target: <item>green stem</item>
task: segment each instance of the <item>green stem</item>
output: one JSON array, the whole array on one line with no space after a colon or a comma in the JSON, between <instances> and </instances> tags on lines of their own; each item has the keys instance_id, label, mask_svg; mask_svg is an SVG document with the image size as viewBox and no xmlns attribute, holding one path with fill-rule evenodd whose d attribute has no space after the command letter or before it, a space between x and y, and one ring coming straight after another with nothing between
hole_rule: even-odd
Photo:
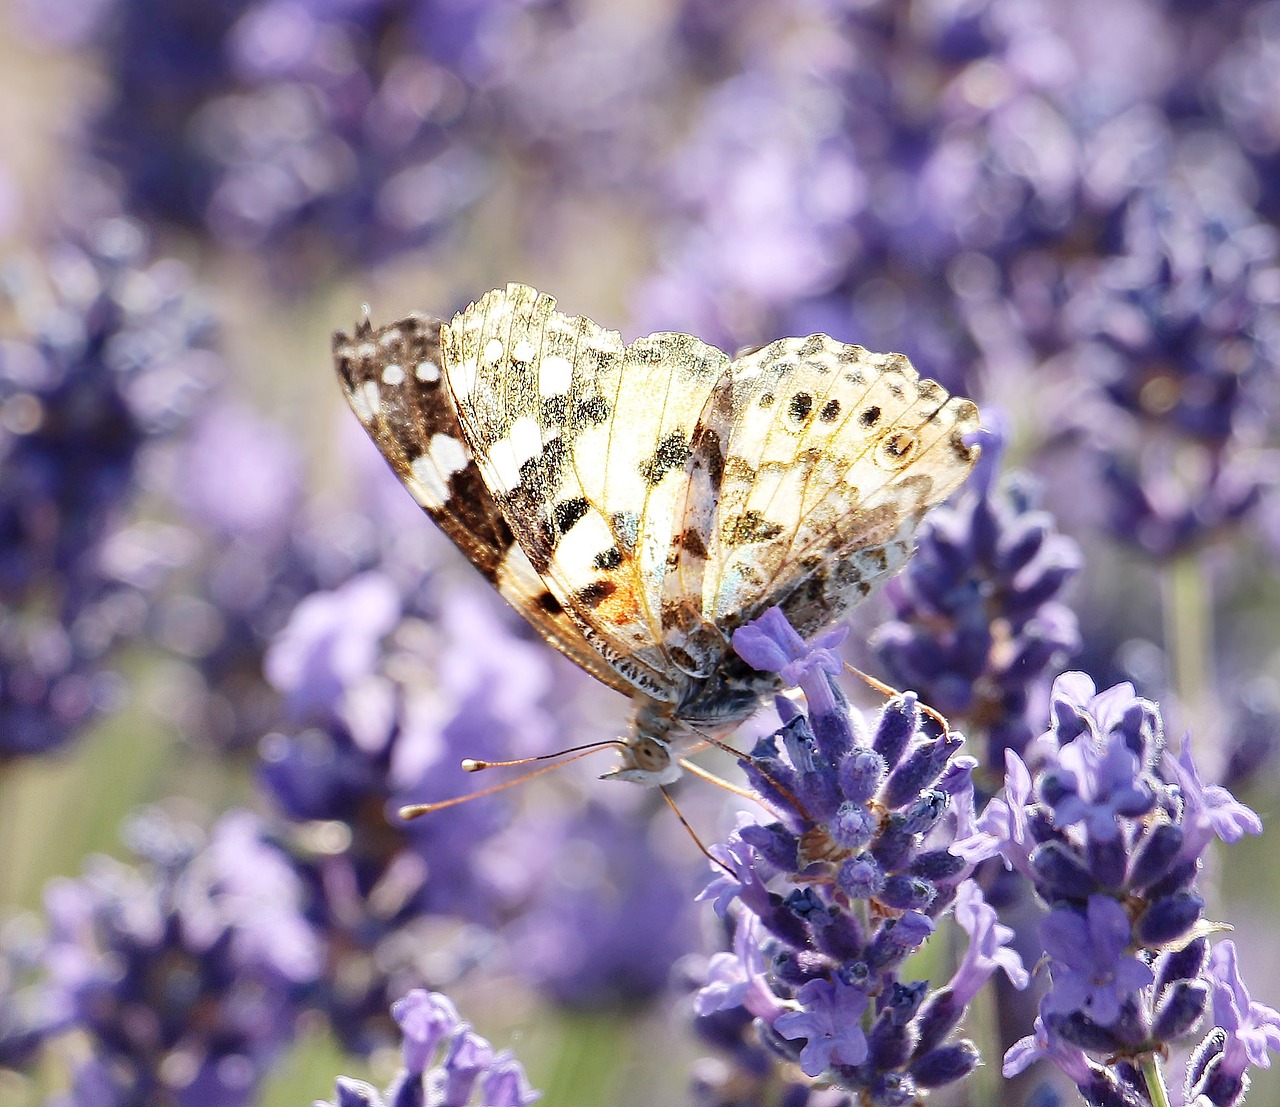
<instances>
[{"instance_id":1,"label":"green stem","mask_svg":"<svg viewBox=\"0 0 1280 1107\"><path fill-rule=\"evenodd\" d=\"M1201 721L1209 706L1210 685L1209 660L1212 655L1212 597L1204 560L1197 552L1180 555L1168 564L1165 574L1164 618L1165 646L1170 656L1174 689L1186 716L1185 722ZM1199 728L1188 726L1193 733Z\"/></svg>"},{"instance_id":2,"label":"green stem","mask_svg":"<svg viewBox=\"0 0 1280 1107\"><path fill-rule=\"evenodd\" d=\"M1170 1102L1163 1078L1163 1074L1158 1058L1155 1054L1148 1054L1141 1063L1140 1068L1143 1074L1152 1105L1152 1107L1170 1107Z\"/></svg>"}]
</instances>

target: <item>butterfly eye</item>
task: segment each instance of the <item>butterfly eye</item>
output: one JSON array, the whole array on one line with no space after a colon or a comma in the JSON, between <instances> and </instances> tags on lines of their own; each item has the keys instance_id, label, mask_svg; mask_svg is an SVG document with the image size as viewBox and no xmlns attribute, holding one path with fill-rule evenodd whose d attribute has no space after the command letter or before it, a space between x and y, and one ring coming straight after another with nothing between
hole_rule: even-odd
<instances>
[{"instance_id":1,"label":"butterfly eye","mask_svg":"<svg viewBox=\"0 0 1280 1107\"><path fill-rule=\"evenodd\" d=\"M636 767L645 771L659 773L669 768L671 759L667 745L651 737L641 737L628 748Z\"/></svg>"}]
</instances>

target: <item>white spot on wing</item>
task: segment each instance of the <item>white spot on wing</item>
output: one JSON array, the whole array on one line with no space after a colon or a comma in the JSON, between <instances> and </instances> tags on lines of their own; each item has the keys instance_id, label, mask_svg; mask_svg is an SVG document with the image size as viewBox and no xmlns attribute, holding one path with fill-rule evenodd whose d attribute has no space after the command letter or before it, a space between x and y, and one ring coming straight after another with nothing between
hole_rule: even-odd
<instances>
[{"instance_id":1,"label":"white spot on wing","mask_svg":"<svg viewBox=\"0 0 1280 1107\"><path fill-rule=\"evenodd\" d=\"M555 566L571 580L592 581L595 572L593 562L597 555L615 545L615 539L606 521L598 512L591 510L573 525L557 542L554 559Z\"/></svg>"},{"instance_id":2,"label":"white spot on wing","mask_svg":"<svg viewBox=\"0 0 1280 1107\"><path fill-rule=\"evenodd\" d=\"M476 383L478 368L474 359L469 359L460 363L450 377L450 384L456 396L460 399L464 399L469 396Z\"/></svg>"},{"instance_id":3,"label":"white spot on wing","mask_svg":"<svg viewBox=\"0 0 1280 1107\"><path fill-rule=\"evenodd\" d=\"M438 365L434 361L425 360L418 363L415 369L415 376L420 382L429 383L438 381L440 377L440 370Z\"/></svg>"},{"instance_id":4,"label":"white spot on wing","mask_svg":"<svg viewBox=\"0 0 1280 1107\"><path fill-rule=\"evenodd\" d=\"M414 497L421 506L434 510L442 508L449 499L448 480L452 475L465 469L471 461L465 449L458 440L446 434L436 433L429 441L427 453L416 458L411 462L412 480L406 483Z\"/></svg>"},{"instance_id":5,"label":"white spot on wing","mask_svg":"<svg viewBox=\"0 0 1280 1107\"><path fill-rule=\"evenodd\" d=\"M513 422L508 437L496 442L490 447L488 456L497 476L500 488L505 492L515 488L520 482L520 467L529 460L540 456L543 450L542 434L537 422L529 416L521 416Z\"/></svg>"},{"instance_id":6,"label":"white spot on wing","mask_svg":"<svg viewBox=\"0 0 1280 1107\"><path fill-rule=\"evenodd\" d=\"M354 388L348 392L349 403L355 413L362 423L367 424L372 421L373 413L369 405L364 384Z\"/></svg>"},{"instance_id":7,"label":"white spot on wing","mask_svg":"<svg viewBox=\"0 0 1280 1107\"><path fill-rule=\"evenodd\" d=\"M415 500L423 507L435 510L442 508L448 499L447 485L428 455L421 455L413 460L411 467L413 480L406 483Z\"/></svg>"},{"instance_id":8,"label":"white spot on wing","mask_svg":"<svg viewBox=\"0 0 1280 1107\"><path fill-rule=\"evenodd\" d=\"M491 365L495 365L502 359L504 352L504 347L500 340L493 338L488 341L485 345L482 356L485 363Z\"/></svg>"},{"instance_id":9,"label":"white spot on wing","mask_svg":"<svg viewBox=\"0 0 1280 1107\"><path fill-rule=\"evenodd\" d=\"M382 376L382 382L387 385L393 387L400 385L405 379L405 372L402 366L395 364L389 364L383 368Z\"/></svg>"},{"instance_id":10,"label":"white spot on wing","mask_svg":"<svg viewBox=\"0 0 1280 1107\"><path fill-rule=\"evenodd\" d=\"M568 392L571 384L573 368L568 359L560 355L551 355L541 360L539 368L539 394L544 397L550 397Z\"/></svg>"},{"instance_id":11,"label":"white spot on wing","mask_svg":"<svg viewBox=\"0 0 1280 1107\"><path fill-rule=\"evenodd\" d=\"M367 416L362 414L362 419L367 422L379 414L381 405L379 388L376 381L365 381L358 391L362 394L363 403L368 412ZM357 408L358 415L361 409Z\"/></svg>"},{"instance_id":12,"label":"white spot on wing","mask_svg":"<svg viewBox=\"0 0 1280 1107\"><path fill-rule=\"evenodd\" d=\"M513 348L512 353L512 360L526 364L532 361L536 353L534 346L526 339L520 339Z\"/></svg>"},{"instance_id":13,"label":"white spot on wing","mask_svg":"<svg viewBox=\"0 0 1280 1107\"><path fill-rule=\"evenodd\" d=\"M442 472L450 476L465 469L470 462L470 458L462 444L458 439L443 433L436 433L431 438L428 449L431 459Z\"/></svg>"}]
</instances>

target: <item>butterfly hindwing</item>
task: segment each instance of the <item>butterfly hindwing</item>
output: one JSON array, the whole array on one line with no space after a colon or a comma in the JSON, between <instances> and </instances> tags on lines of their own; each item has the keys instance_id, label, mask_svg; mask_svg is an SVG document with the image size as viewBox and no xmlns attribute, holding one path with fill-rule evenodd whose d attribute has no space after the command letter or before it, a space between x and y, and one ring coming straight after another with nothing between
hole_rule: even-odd
<instances>
[{"instance_id":1,"label":"butterfly hindwing","mask_svg":"<svg viewBox=\"0 0 1280 1107\"><path fill-rule=\"evenodd\" d=\"M945 498L967 475L978 453L962 440L978 427L977 411L969 401L950 398L935 382L920 379L904 356L874 353L817 334L803 339L783 339L736 360L708 410L707 421L726 445L708 568L701 584L704 617L729 629L756 617L766 608L779 603L803 635L832 620L899 568L909 554L914 530L927 508ZM706 510L691 498L690 518Z\"/></svg>"}]
</instances>

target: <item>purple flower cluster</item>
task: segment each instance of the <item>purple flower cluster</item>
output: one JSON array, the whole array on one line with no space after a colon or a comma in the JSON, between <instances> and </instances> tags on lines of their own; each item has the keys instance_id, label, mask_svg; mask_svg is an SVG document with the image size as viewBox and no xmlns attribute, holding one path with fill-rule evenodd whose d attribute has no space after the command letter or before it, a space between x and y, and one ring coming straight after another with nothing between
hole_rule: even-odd
<instances>
[{"instance_id":1,"label":"purple flower cluster","mask_svg":"<svg viewBox=\"0 0 1280 1107\"><path fill-rule=\"evenodd\" d=\"M494 1051L490 1043L462 1021L452 1001L442 994L418 989L409 992L392 1005L391 1012L403 1035L402 1053L403 1067L384 1094L365 1082L339 1076L334 1101L315 1107L418 1107L427 1103L450 1107L527 1107L538 1099L540 1094L530 1089L523 1068L509 1051Z\"/></svg>"},{"instance_id":2,"label":"purple flower cluster","mask_svg":"<svg viewBox=\"0 0 1280 1107\"><path fill-rule=\"evenodd\" d=\"M139 468L155 445L181 429L224 369L213 347L211 319L184 264L153 256L141 224L109 210L83 212L80 224L65 228L39 253L11 259L3 274L2 298L19 325L16 334L0 344L0 758L42 752L64 745L115 698L114 683L102 666L111 645L145 625L146 593L164 556L155 537L126 531L126 509L136 494Z\"/></svg>"},{"instance_id":3,"label":"purple flower cluster","mask_svg":"<svg viewBox=\"0 0 1280 1107\"><path fill-rule=\"evenodd\" d=\"M1083 560L1077 543L1057 531L1052 515L1039 509L1028 479L1016 474L997 484L996 476L1003 443L990 434L974 478L953 502L931 512L918 531L916 552L904 572L885 587L895 615L875 631L870 642L896 686L910 688L972 737L983 739L982 760L994 772L1002 763L1005 748L1022 752L1035 733L1031 719L1034 695L1047 692L1047 674L1080 647L1077 618L1061 597Z\"/></svg>"},{"instance_id":4,"label":"purple flower cluster","mask_svg":"<svg viewBox=\"0 0 1280 1107\"><path fill-rule=\"evenodd\" d=\"M1086 408L1109 496L1107 519L1111 532L1154 556L1167 558L1214 537L1252 510L1273 478L1274 460L1263 450L1280 341L1280 259L1275 228L1261 223L1237 195L1227 189L1178 183L1136 194L1124 212L1122 241L1116 254L1101 264L1067 310L1086 334L1080 357L1107 402Z\"/></svg>"},{"instance_id":5,"label":"purple flower cluster","mask_svg":"<svg viewBox=\"0 0 1280 1107\"><path fill-rule=\"evenodd\" d=\"M493 928L502 917L504 897L481 859L486 845L511 821L511 801L501 796L477 800L446 813L405 824L394 813L404 804L452 798L475 788L459 766L460 751L477 758L499 759L544 751L550 720L543 701L551 685L547 658L537 646L517 639L478 596L420 587L410 604L385 571L359 574L335 590L314 592L299 604L266 655L265 672L285 701L289 724L262 741L260 784L287 821L295 826L294 861L310 888L310 915L344 965L331 967L331 986L319 1001L342 1040L359 1053L368 1053L387 1035L386 1012L393 995L431 980L430 960L455 973L475 955L460 947L454 960L414 936L435 914L461 917L477 928ZM424 618L423 603L439 603L431 621Z\"/></svg>"},{"instance_id":6,"label":"purple flower cluster","mask_svg":"<svg viewBox=\"0 0 1280 1107\"><path fill-rule=\"evenodd\" d=\"M414 245L465 209L480 187L482 156L472 141L458 142L457 121L468 111L472 81L485 71L479 39L510 14L502 5L403 4L387 0L335 4L318 0L178 0L109 0L80 28L79 45L92 47L106 74L104 101L87 124L88 145L123 182L131 211L196 226L234 245L282 250L294 279L314 279L328 258L366 260ZM27 23L46 38L61 38L66 20L46 21L34 4Z\"/></svg>"},{"instance_id":7,"label":"purple flower cluster","mask_svg":"<svg viewBox=\"0 0 1280 1107\"><path fill-rule=\"evenodd\" d=\"M1215 837L1229 843L1262 831L1259 818L1222 788L1203 784L1187 745L1176 758L1166 750L1159 710L1123 684L1098 694L1083 673L1059 677L1052 698L1052 727L1034 746L1041 761L1034 779L1021 757L1009 750L1005 790L988 804L973 836L955 846L955 852L971 861L996 853L1030 882L1049 909L1040 927L1051 986L1041 1001L1038 1031L1008 1052L1004 1071L1012 1075L1043 1055L1056 1063L1076 1084L1090 1105L1149 1102L1127 1098L1149 1083L1149 1062L1196 1029L1225 975L1218 950L1211 957L1198 882L1204 852ZM1238 1104L1243 1085L1239 1051L1221 1038L1222 1023L1198 1049L1187 1076L1188 1104L1201 1094L1212 1107ZM1259 1007L1241 1019L1277 1028L1280 1015Z\"/></svg>"},{"instance_id":8,"label":"purple flower cluster","mask_svg":"<svg viewBox=\"0 0 1280 1107\"><path fill-rule=\"evenodd\" d=\"M259 821L245 811L226 814L205 842L199 833L154 811L133 819L129 841L144 863L137 868L102 857L93 859L82 878L52 881L47 891L46 1003L61 1015L50 1031L77 1031L87 1036L92 1053L77 1069L67 1103L127 1107L164 1102L187 1107L243 1107L253 1102L258 1084L292 1036L301 997L322 971L322 944L302 914L303 886L284 854L266 839Z\"/></svg>"},{"instance_id":9,"label":"purple flower cluster","mask_svg":"<svg viewBox=\"0 0 1280 1107\"><path fill-rule=\"evenodd\" d=\"M691 928L672 924L688 914L692 892L679 865L659 856L646 818L578 805L572 794L563 813L518 821L520 792L503 792L405 823L395 813L403 805L451 800L477 790L460 759L499 760L548 752L554 734L566 734L573 720L552 703L557 677L552 654L516 633L489 597L454 583L419 578L416 588L398 587L386 565L302 600L266 655L266 672L285 702L288 723L264 738L259 781L291 827L291 855L309 890L308 914L336 958L317 1001L345 1045L368 1054L388 1035L385 1013L391 997L413 987L451 980L479 963L508 966L554 1001L575 1006L646 1003L662 992L672 964L688 950ZM441 920L466 924L455 940L440 944Z\"/></svg>"},{"instance_id":10,"label":"purple flower cluster","mask_svg":"<svg viewBox=\"0 0 1280 1107\"><path fill-rule=\"evenodd\" d=\"M888 703L868 735L830 677L841 665L830 649L835 635L806 646L776 608L734 634L734 648L754 668L778 673L804 690L809 714L779 698L784 727L760 742L743 764L753 788L779 820L766 824L745 821L726 844L712 847L712 855L724 871L702 894L723 917L735 908L736 957L719 959L699 1000L702 1014L741 1007L750 1014L763 1041L783 1056L796 1060L806 1077L827 1079L873 1105L902 1103L968 1075L979 1061L972 1042L950 1038L974 993L1000 967L1022 987L1027 977L1016 954L1003 948L1013 933L998 925L974 883L963 880L970 866L947 849L971 812L973 759L959 755L959 735L927 735L913 694ZM926 981L902 980L902 965L935 930L937 920L951 908L970 936L970 950L949 985L931 992Z\"/></svg>"}]
</instances>

